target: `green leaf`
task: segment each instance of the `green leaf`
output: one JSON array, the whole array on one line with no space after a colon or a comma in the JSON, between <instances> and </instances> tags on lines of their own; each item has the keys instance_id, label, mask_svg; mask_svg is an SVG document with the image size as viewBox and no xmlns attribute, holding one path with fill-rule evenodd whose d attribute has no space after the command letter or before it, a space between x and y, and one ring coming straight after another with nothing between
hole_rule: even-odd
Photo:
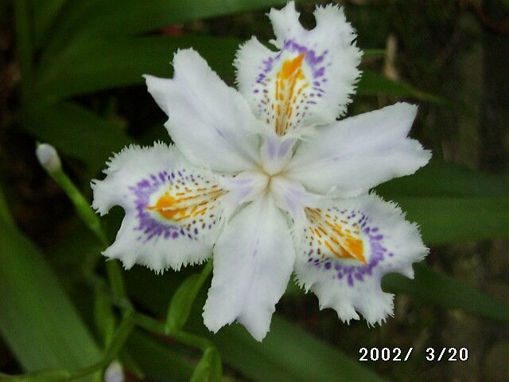
<instances>
[{"instance_id":1,"label":"green leaf","mask_svg":"<svg viewBox=\"0 0 509 382\"><path fill-rule=\"evenodd\" d=\"M116 87L143 83L142 75L146 73L168 77L171 69L169 63L176 49L192 47L202 54L212 68L224 78L233 78L233 60L235 52L241 42L239 39L202 36L156 36L150 37L93 40L89 39L69 47L66 51L50 60L43 61L36 85L36 93L39 100L54 102L76 95ZM394 81L372 71L364 71L357 89L358 95L388 95L406 97L443 104L452 104L447 100L421 91L403 83ZM131 60L134 55L137 60Z\"/></svg>"},{"instance_id":2,"label":"green leaf","mask_svg":"<svg viewBox=\"0 0 509 382\"><path fill-rule=\"evenodd\" d=\"M400 196L424 196L428 197L433 196L439 197L450 196L506 196L509 189L509 178L498 175L471 170L465 167L445 162L439 159L433 159L428 165L419 170L414 175L394 179L377 187L377 192L386 197L390 198Z\"/></svg>"},{"instance_id":3,"label":"green leaf","mask_svg":"<svg viewBox=\"0 0 509 382\"><path fill-rule=\"evenodd\" d=\"M257 381L333 381L337 380L378 381L382 380L367 368L350 359L340 351L307 333L296 325L287 322L274 315L272 319L271 330L262 343L258 343L248 334L244 328L237 324L222 328L216 335L211 334L203 325L202 308L207 293L200 293L188 323L188 327L191 332L208 337L215 344L224 363L237 370L250 379ZM178 274L164 275L155 279L148 270L141 270L127 278L130 294L137 303L142 305L147 311L160 312L160 307L170 294L167 285L172 283ZM129 350L133 356L138 356L137 352ZM154 295L153 290L162 291Z\"/></svg>"},{"instance_id":4,"label":"green leaf","mask_svg":"<svg viewBox=\"0 0 509 382\"><path fill-rule=\"evenodd\" d=\"M357 95L386 95L404 97L409 97L424 101L447 105L455 105L444 98L421 91L411 86L400 81L395 81L375 72L368 70L363 70L361 78L357 85Z\"/></svg>"},{"instance_id":5,"label":"green leaf","mask_svg":"<svg viewBox=\"0 0 509 382\"><path fill-rule=\"evenodd\" d=\"M40 48L47 39L49 30L52 26L55 20L59 14L66 1L67 0L37 0L31 2L33 15L34 44L35 48Z\"/></svg>"},{"instance_id":6,"label":"green leaf","mask_svg":"<svg viewBox=\"0 0 509 382\"><path fill-rule=\"evenodd\" d=\"M115 318L110 298L102 286L97 286L95 291L94 312L94 321L101 338L103 347L107 347L112 341L115 331Z\"/></svg>"},{"instance_id":7,"label":"green leaf","mask_svg":"<svg viewBox=\"0 0 509 382\"><path fill-rule=\"evenodd\" d=\"M0 313L0 329L3 337L24 369L28 371L52 368L64 368L71 369L88 366L99 359L101 355L90 334L62 289L51 268L47 265L38 249L23 235L15 229L0 222Z\"/></svg>"},{"instance_id":8,"label":"green leaf","mask_svg":"<svg viewBox=\"0 0 509 382\"><path fill-rule=\"evenodd\" d=\"M101 38L134 35L144 32L153 31L166 26L193 20L267 8L273 6L281 6L286 4L287 0L225 0L221 1L213 0L152 0L140 6L139 0L110 1L104 0L90 0L75 4L71 1L72 6L67 6L65 16L55 28L54 38L49 49L54 52L68 46L80 44L85 40L95 36L100 36Z\"/></svg>"},{"instance_id":9,"label":"green leaf","mask_svg":"<svg viewBox=\"0 0 509 382\"><path fill-rule=\"evenodd\" d=\"M233 325L222 329L218 334L211 338L216 345L224 361L254 381L276 381L280 382L317 381L361 381L366 382L383 380L379 376L330 345L318 340L298 327L274 315L271 324L271 330L263 342L256 342L240 325Z\"/></svg>"},{"instance_id":10,"label":"green leaf","mask_svg":"<svg viewBox=\"0 0 509 382\"><path fill-rule=\"evenodd\" d=\"M193 364L172 348L167 344L144 333L138 330L134 330L129 337L127 344L127 349L133 358L142 369L148 380L153 381L188 381L193 372Z\"/></svg>"},{"instance_id":11,"label":"green leaf","mask_svg":"<svg viewBox=\"0 0 509 382\"><path fill-rule=\"evenodd\" d=\"M500 176L467 169L463 167L437 160L433 160L430 164L411 176L395 179L378 187L377 191L387 200L396 200L407 214L407 220L419 222L425 244L430 245L452 243L460 241L472 241L509 236L509 200L507 193L509 182L507 178Z\"/></svg>"},{"instance_id":12,"label":"green leaf","mask_svg":"<svg viewBox=\"0 0 509 382\"><path fill-rule=\"evenodd\" d=\"M443 306L449 309L459 309L477 316L502 321L509 323L509 306L506 305L488 296L477 289L459 281L438 272L424 264L418 264L414 266L415 274L415 279L412 280L398 274L390 274L384 277L382 285L384 289L393 293L401 293L406 294L416 299Z\"/></svg>"},{"instance_id":13,"label":"green leaf","mask_svg":"<svg viewBox=\"0 0 509 382\"><path fill-rule=\"evenodd\" d=\"M169 306L166 324L169 330L173 331L181 329L186 322L189 316L192 304L188 303L189 299L194 300L197 290L196 286L199 279L199 274L194 274L190 276L180 285L172 299Z\"/></svg>"},{"instance_id":14,"label":"green leaf","mask_svg":"<svg viewBox=\"0 0 509 382\"><path fill-rule=\"evenodd\" d=\"M119 354L119 362L123 365L124 369L128 370L133 375L135 380L147 380L145 375L138 364L134 359L128 352L125 346Z\"/></svg>"},{"instance_id":15,"label":"green leaf","mask_svg":"<svg viewBox=\"0 0 509 382\"><path fill-rule=\"evenodd\" d=\"M407 214L407 220L419 222L424 242L428 245L434 245L458 242L475 241L509 236L509 197L405 197L399 197L395 199Z\"/></svg>"},{"instance_id":16,"label":"green leaf","mask_svg":"<svg viewBox=\"0 0 509 382\"><path fill-rule=\"evenodd\" d=\"M36 91L39 100L53 102L77 95L110 88L144 83L142 75L146 73L167 77L171 75L171 67L169 63L176 49L194 48L206 59L210 66L224 78L233 78L233 61L235 53L241 41L237 39L202 36L185 36L179 37L163 36L126 39L88 39L70 47L64 52L53 59L43 63L36 84ZM392 95L410 97L435 102L448 102L448 101L420 91L405 84L388 79L374 72L364 71L358 86L358 95ZM131 59L136 56L136 60Z\"/></svg>"},{"instance_id":17,"label":"green leaf","mask_svg":"<svg viewBox=\"0 0 509 382\"><path fill-rule=\"evenodd\" d=\"M215 348L211 347L206 349L202 357L194 371L191 377L190 382L220 382L222 379L222 369L221 360L220 356L218 352Z\"/></svg>"},{"instance_id":18,"label":"green leaf","mask_svg":"<svg viewBox=\"0 0 509 382\"><path fill-rule=\"evenodd\" d=\"M36 105L23 110L19 118L23 128L32 134L38 139L52 144L62 153L79 158L88 165L92 174L104 166L105 161L111 156L113 152L118 151L124 146L130 143L128 136L116 125L102 119L96 115L73 103L63 103L52 106Z\"/></svg>"},{"instance_id":19,"label":"green leaf","mask_svg":"<svg viewBox=\"0 0 509 382\"><path fill-rule=\"evenodd\" d=\"M195 273L185 279L176 291L170 303L168 311L166 324L170 334L180 329L184 326L188 319L191 311L192 305L198 293L209 275L212 268L212 261L206 264L201 273Z\"/></svg>"},{"instance_id":20,"label":"green leaf","mask_svg":"<svg viewBox=\"0 0 509 382\"><path fill-rule=\"evenodd\" d=\"M37 80L36 91L39 101L54 102L76 95L110 88L144 83L143 74L150 74L168 77L171 73L171 67L170 62L176 49L192 47L202 55L213 69L223 76L233 76L233 58L240 41L235 39L219 38L203 36L189 36L183 37L157 36L127 39L99 40L91 39L72 46L62 54L49 61L43 63Z\"/></svg>"}]
</instances>

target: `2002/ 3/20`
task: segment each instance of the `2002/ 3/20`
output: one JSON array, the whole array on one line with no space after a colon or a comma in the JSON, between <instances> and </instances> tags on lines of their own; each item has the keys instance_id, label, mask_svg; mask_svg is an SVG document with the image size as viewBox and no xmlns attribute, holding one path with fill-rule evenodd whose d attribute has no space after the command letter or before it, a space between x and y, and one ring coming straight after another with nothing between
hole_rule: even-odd
<instances>
[{"instance_id":1,"label":"2002/ 3/20","mask_svg":"<svg viewBox=\"0 0 509 382\"><path fill-rule=\"evenodd\" d=\"M374 347L370 348L362 347L359 350L359 361L364 362L375 362L380 360L386 362L407 362L413 351L412 347L405 351L398 347L392 348L385 347L381 348ZM454 362L458 361L465 362L468 360L469 354L468 349L464 347L459 348L451 347L445 347L439 348L427 347L425 350L425 357L426 361L433 362L445 361Z\"/></svg>"}]
</instances>

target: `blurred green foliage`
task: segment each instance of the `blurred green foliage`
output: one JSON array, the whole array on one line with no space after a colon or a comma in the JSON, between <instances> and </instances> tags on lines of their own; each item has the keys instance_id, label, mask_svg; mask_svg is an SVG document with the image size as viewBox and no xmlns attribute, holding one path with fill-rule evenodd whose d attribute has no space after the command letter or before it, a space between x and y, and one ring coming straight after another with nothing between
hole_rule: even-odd
<instances>
[{"instance_id":1,"label":"blurred green foliage","mask_svg":"<svg viewBox=\"0 0 509 382\"><path fill-rule=\"evenodd\" d=\"M78 224L67 230L68 236L52 246L54 253L43 254L16 226L7 202L0 192L0 331L21 369L27 373L53 369L33 376L34 380L65 380L72 376L98 381L108 363L118 358L132 374L152 380L222 380L222 359L228 375L240 375L256 381L310 381L353 380L376 381L382 378L338 349L306 332L302 327L276 315L273 319L271 332L263 343L254 342L242 327L234 325L213 336L203 328L200 314L203 290L210 268L194 274L189 271L154 280L126 276L127 295L113 292L106 279L122 283L112 265L105 272L98 259L98 251L103 243ZM135 0L115 1L95 0L76 2L68 0L16 0L1 7L3 18L9 9L13 11L16 40L16 54L21 80L15 114L8 129L19 129L32 138L51 143L81 172L80 182L86 183L100 170L111 153L134 141L150 140L150 129L143 134L131 134L116 112L94 105L94 95L112 94L142 84L142 73L171 76L170 58L175 49L192 47L198 50L222 77L233 79L233 56L241 40L234 34L218 37L206 33L167 35L163 28L207 18L231 15L285 4L287 0L155 0L141 4ZM419 223L426 243L432 245L507 237L509 233L509 202L507 178L471 170L437 159L413 176L394 180L377 188L380 194L401 204L410 219ZM473 315L509 323L509 307L474 288L443 274L424 264L419 264L413 281L398 275L389 275L384 281L385 290L408 295L417 300L465 311ZM412 99L446 108L465 109L458 103L388 77L372 69L366 69L358 85L358 98L389 97ZM365 62L384 52L379 49L366 51ZM133 306L156 318L133 312ZM10 192L4 178L1 187ZM85 253L88 260L83 267Z\"/></svg>"}]
</instances>

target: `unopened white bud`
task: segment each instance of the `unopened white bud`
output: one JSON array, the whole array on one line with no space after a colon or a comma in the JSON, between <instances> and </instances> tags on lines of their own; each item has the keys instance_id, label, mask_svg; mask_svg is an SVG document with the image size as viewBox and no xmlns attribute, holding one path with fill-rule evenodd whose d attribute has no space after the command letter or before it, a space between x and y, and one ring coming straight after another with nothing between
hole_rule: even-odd
<instances>
[{"instance_id":1,"label":"unopened white bud","mask_svg":"<svg viewBox=\"0 0 509 382\"><path fill-rule=\"evenodd\" d=\"M36 151L36 155L40 163L48 172L53 172L61 170L61 162L58 154L55 148L51 145L46 143L42 143L37 146Z\"/></svg>"},{"instance_id":2,"label":"unopened white bud","mask_svg":"<svg viewBox=\"0 0 509 382\"><path fill-rule=\"evenodd\" d=\"M124 376L123 369L121 363L117 361L113 361L106 369L104 375L104 381L107 382L123 382L124 380Z\"/></svg>"}]
</instances>

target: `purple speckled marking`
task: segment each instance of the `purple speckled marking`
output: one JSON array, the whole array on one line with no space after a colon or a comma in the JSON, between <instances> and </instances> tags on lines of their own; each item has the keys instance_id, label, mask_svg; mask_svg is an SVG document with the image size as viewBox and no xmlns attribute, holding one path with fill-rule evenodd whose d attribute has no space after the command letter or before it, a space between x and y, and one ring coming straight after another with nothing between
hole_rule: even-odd
<instances>
[{"instance_id":1,"label":"purple speckled marking","mask_svg":"<svg viewBox=\"0 0 509 382\"><path fill-rule=\"evenodd\" d=\"M317 255L313 256L312 250L307 251L308 262L318 268L327 271L331 271L332 277L341 280L345 277L348 285L352 287L358 282L363 282L365 277L373 276L373 271L385 258L387 254L390 258L394 256L393 252L387 253L387 249L383 245L383 241L384 235L379 232L379 227L371 225L369 217L365 215L360 211L356 211L340 210L333 207L326 211L341 214L346 220L356 220L351 223L357 223L362 228L362 232L369 238L370 252L370 256L368 264L364 265L352 265L343 263L340 259L322 258L320 255L320 248L316 251Z\"/></svg>"},{"instance_id":2,"label":"purple speckled marking","mask_svg":"<svg viewBox=\"0 0 509 382\"><path fill-rule=\"evenodd\" d=\"M315 80L320 77L324 75L325 71L325 67L321 65L328 53L328 50L323 51L323 53L319 55L312 49L310 49L305 46L301 45L296 42L292 40L285 41L283 49L292 52L305 53L305 60L307 64L311 67L313 73L313 77ZM318 85L314 84L319 87L319 82Z\"/></svg>"},{"instance_id":3,"label":"purple speckled marking","mask_svg":"<svg viewBox=\"0 0 509 382\"><path fill-rule=\"evenodd\" d=\"M301 45L292 40L286 40L281 51L273 55L262 61L261 71L256 78L256 83L261 84L268 74L273 68L275 63L280 60L283 51L296 52L300 54L305 53L304 61L311 67L314 80L313 85L318 89L320 89L321 83L317 79L325 74L325 67L321 65L328 53L326 49L322 54L318 55L313 49L310 49L303 45ZM257 93L260 90L255 88L253 92ZM323 78L321 82L326 82Z\"/></svg>"},{"instance_id":4,"label":"purple speckled marking","mask_svg":"<svg viewBox=\"0 0 509 382\"><path fill-rule=\"evenodd\" d=\"M149 204L150 196L161 187L169 183L167 179L176 177L173 172L168 176L167 171L162 171L158 173L159 177L155 176L154 174L150 174L149 179L143 179L136 183L136 185L128 188L133 192L135 198L135 202L139 224L135 229L136 231L140 231L141 235L136 239L146 242L155 236L157 237L170 238L175 239L179 237L179 233L180 227L175 224L164 224L154 219L146 208Z\"/></svg>"},{"instance_id":5,"label":"purple speckled marking","mask_svg":"<svg viewBox=\"0 0 509 382\"><path fill-rule=\"evenodd\" d=\"M262 61L263 66L262 67L262 71L258 76L256 80L256 82L260 84L265 78L268 73L272 70L274 63L280 59L282 52L283 51L279 52L273 56L268 57L267 59Z\"/></svg>"},{"instance_id":6,"label":"purple speckled marking","mask_svg":"<svg viewBox=\"0 0 509 382\"><path fill-rule=\"evenodd\" d=\"M145 208L149 205L151 195L159 191L163 186L166 190L170 185L177 183L182 185L185 184L193 183L197 180L203 180L203 176L185 175L186 169L169 172L165 170L150 175L146 178L139 181L133 186L129 186L129 190L133 193L137 212L136 216L139 224L133 229L141 234L136 239L146 242L153 238L176 239L182 236L196 241L199 233L198 227L194 227L196 220L183 227L172 221L162 222L155 219L150 211ZM215 218L209 226L209 229L216 224ZM190 231L193 226L194 230Z\"/></svg>"},{"instance_id":7,"label":"purple speckled marking","mask_svg":"<svg viewBox=\"0 0 509 382\"><path fill-rule=\"evenodd\" d=\"M327 82L326 73L326 67L331 66L331 61L325 63L326 59L329 54L329 50L325 50L319 54L313 49L300 44L295 41L290 39L285 41L280 52L275 52L270 56L261 62L260 71L255 80L255 85L252 90L255 95L261 95L260 89L265 94L267 93L268 77L270 72L273 70L276 63L280 61L284 51L301 54L305 53L304 59L311 70L313 78L312 84L312 88L316 93L316 97L321 98L325 92L322 86ZM262 98L257 105L260 113L264 111L268 113L267 104ZM312 105L317 103L316 101L306 100L304 103ZM305 111L301 114L300 119L304 118L307 113Z\"/></svg>"}]
</instances>

